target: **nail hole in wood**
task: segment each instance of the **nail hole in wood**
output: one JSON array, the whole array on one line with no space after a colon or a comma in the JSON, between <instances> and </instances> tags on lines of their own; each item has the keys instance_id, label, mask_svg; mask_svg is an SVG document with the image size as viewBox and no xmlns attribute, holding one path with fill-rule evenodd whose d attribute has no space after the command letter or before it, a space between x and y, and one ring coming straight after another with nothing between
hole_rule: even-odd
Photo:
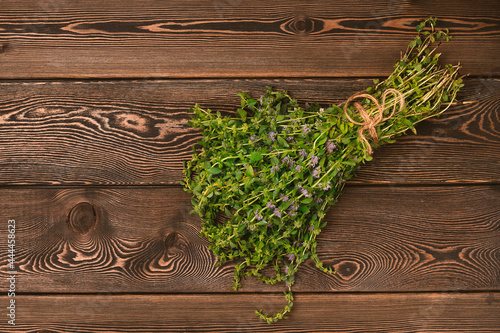
<instances>
[{"instance_id":1,"label":"nail hole in wood","mask_svg":"<svg viewBox=\"0 0 500 333\"><path fill-rule=\"evenodd\" d=\"M95 227L97 218L96 217L96 213L94 207L90 203L86 202L81 202L74 206L70 211L68 215L68 223L72 230L76 233L81 234L85 234L92 230Z\"/></svg>"}]
</instances>

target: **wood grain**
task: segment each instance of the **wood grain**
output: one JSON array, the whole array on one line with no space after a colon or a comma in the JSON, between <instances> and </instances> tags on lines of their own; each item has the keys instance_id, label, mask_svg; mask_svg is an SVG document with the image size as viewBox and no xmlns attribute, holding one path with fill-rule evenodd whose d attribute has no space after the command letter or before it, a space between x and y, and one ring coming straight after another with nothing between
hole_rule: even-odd
<instances>
[{"instance_id":1,"label":"wood grain","mask_svg":"<svg viewBox=\"0 0 500 333\"><path fill-rule=\"evenodd\" d=\"M50 82L0 83L0 185L151 185L177 184L182 177L182 161L190 158L191 148L200 138L199 132L187 126L191 108L198 102L204 107L231 113L239 104L238 92L247 91L258 97L264 92L266 85L289 90L301 103L318 102L323 104L340 103L356 92L370 85L371 79L288 79L284 80L198 80L74 82ZM495 79L476 79L468 79L459 99L469 104L453 106L440 119L428 121L417 126L419 134L400 138L398 143L376 150L373 161L360 169L356 182L367 184L494 183L500 182L499 156L500 152L500 81Z\"/></svg>"},{"instance_id":2,"label":"wood grain","mask_svg":"<svg viewBox=\"0 0 500 333\"><path fill-rule=\"evenodd\" d=\"M253 313L255 309L263 307L269 311L279 309L283 304L283 295L248 294L242 295L143 295L29 296L16 296L17 312L16 326L0 328L0 332L72 332L77 333L100 332L282 332L486 332L498 332L500 325L500 293L465 293L381 294L334 294L297 294L294 310L289 318L272 325L259 322ZM4 305L7 297L1 296L0 300Z\"/></svg>"},{"instance_id":3,"label":"wood grain","mask_svg":"<svg viewBox=\"0 0 500 333\"><path fill-rule=\"evenodd\" d=\"M45 1L33 0L3 0L0 16L0 79L103 78L198 78L217 77L221 78L290 77L351 77L382 76L390 74L393 64L415 35L415 25L430 14L440 18L440 27L451 29L455 37L452 42L442 48L445 61L464 63L464 71L473 75L500 75L500 68L497 57L500 52L500 7L498 3L485 0L475 1L473 5L467 0L419 1L317 1L312 2L294 1L205 1L201 0L157 2L153 0L141 1L123 0L106 3L96 0L81 2L58 0Z\"/></svg>"},{"instance_id":4,"label":"wood grain","mask_svg":"<svg viewBox=\"0 0 500 333\"><path fill-rule=\"evenodd\" d=\"M216 260L207 247L207 242L199 237L200 223L197 216L189 215L191 209L189 195L180 188L88 188L60 189L51 187L38 189L22 188L3 189L0 193L0 220L16 219L16 250L19 275L17 286L19 292L42 293L139 293L164 293L227 292L231 291L232 265L214 268ZM500 186L464 186L398 187L348 186L337 204L327 214L328 225L319 236L319 256L327 266L333 266L338 273L332 276L321 273L309 262L302 266L297 276L296 291L311 292L352 291L403 291L500 290ZM281 291L285 286L267 286L251 279L244 282L242 291ZM0 260L0 275L5 283L7 259L4 255ZM7 242L0 242L0 252L5 254ZM6 239L6 229L0 229L0 239Z\"/></svg>"}]
</instances>

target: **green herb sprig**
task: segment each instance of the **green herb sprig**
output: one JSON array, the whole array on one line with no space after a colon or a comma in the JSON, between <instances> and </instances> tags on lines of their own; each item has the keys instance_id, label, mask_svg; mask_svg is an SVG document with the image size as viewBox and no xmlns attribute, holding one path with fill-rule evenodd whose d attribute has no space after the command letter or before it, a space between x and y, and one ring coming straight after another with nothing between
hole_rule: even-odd
<instances>
[{"instance_id":1,"label":"green herb sprig","mask_svg":"<svg viewBox=\"0 0 500 333\"><path fill-rule=\"evenodd\" d=\"M453 104L459 89L464 85L458 75L460 65L439 67L438 60L440 54L430 47L433 42L451 39L448 31L435 30L436 18L429 18L416 26L418 35L395 65L393 73L384 81L375 80L373 85L365 90L376 100L384 99L383 120L377 123L372 134L359 125L366 121L358 111L361 106L371 118L380 111L373 99L367 98L340 107L335 105L325 108L317 104L302 106L285 91L274 92L269 86L261 99L253 99L246 93L241 93L241 107L236 110L237 115L227 116L195 106L190 125L200 129L203 136L198 147L193 147L192 159L184 163L185 178L182 183L192 195L193 212L198 213L203 222L201 234L210 241L210 249L217 256L219 265L228 261L235 264L233 289L238 289L246 276L253 276L268 284L284 282L286 286L284 308L273 314L255 311L261 319L270 323L285 317L293 305L292 288L298 268L305 260L312 259L320 270L332 274L335 270L324 266L318 257L316 238L326 223L324 219L327 208L335 203L346 181L352 178L356 169L362 164L372 159L371 148L392 142L409 129L415 132L414 124L440 114ZM401 110L390 115L399 102ZM387 94L388 89L395 89L399 94Z\"/></svg>"}]
</instances>

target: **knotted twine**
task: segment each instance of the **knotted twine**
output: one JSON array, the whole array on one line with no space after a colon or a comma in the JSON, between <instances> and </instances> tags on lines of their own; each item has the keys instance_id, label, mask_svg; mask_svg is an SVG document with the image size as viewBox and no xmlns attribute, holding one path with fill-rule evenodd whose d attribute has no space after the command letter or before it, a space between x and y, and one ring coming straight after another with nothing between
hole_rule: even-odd
<instances>
[{"instance_id":1,"label":"knotted twine","mask_svg":"<svg viewBox=\"0 0 500 333\"><path fill-rule=\"evenodd\" d=\"M352 123L361 126L359 130L359 136L362 142L366 143L368 155L372 155L373 150L368 140L364 135L364 131L367 130L375 143L379 142L375 126L382 122L391 118L395 113L397 104L399 104L399 113L403 110L405 102L404 95L399 91L391 88L385 90L382 96L382 106L374 96L366 93L359 93L352 96L345 102L344 108L344 112L348 120ZM349 103L358 98L367 98L375 104L375 108L369 113L364 109L362 105L357 102L353 102L353 104L363 120L361 123L354 120L350 117L347 111L347 107ZM395 96L394 103L391 113L387 117L383 118L387 96L392 93ZM395 100L399 98L399 101Z\"/></svg>"}]
</instances>

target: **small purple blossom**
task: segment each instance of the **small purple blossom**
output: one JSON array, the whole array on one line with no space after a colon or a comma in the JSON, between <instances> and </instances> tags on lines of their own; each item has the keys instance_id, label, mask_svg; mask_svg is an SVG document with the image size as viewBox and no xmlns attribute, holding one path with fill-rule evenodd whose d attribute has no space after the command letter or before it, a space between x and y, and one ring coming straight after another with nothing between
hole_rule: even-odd
<instances>
[{"instance_id":1,"label":"small purple blossom","mask_svg":"<svg viewBox=\"0 0 500 333\"><path fill-rule=\"evenodd\" d=\"M291 253L289 253L286 255L289 260L292 261L295 259L295 254Z\"/></svg>"},{"instance_id":2,"label":"small purple blossom","mask_svg":"<svg viewBox=\"0 0 500 333\"><path fill-rule=\"evenodd\" d=\"M323 202L323 199L319 198L315 198L315 202L319 204Z\"/></svg>"},{"instance_id":3,"label":"small purple blossom","mask_svg":"<svg viewBox=\"0 0 500 333\"><path fill-rule=\"evenodd\" d=\"M309 228L309 231L313 231L315 228L315 227L312 223Z\"/></svg>"},{"instance_id":4,"label":"small purple blossom","mask_svg":"<svg viewBox=\"0 0 500 333\"><path fill-rule=\"evenodd\" d=\"M295 164L295 163L290 157L290 156L286 155L288 156L286 156L282 159L282 163L284 163L288 165L288 167L292 168Z\"/></svg>"},{"instance_id":5,"label":"small purple blossom","mask_svg":"<svg viewBox=\"0 0 500 333\"><path fill-rule=\"evenodd\" d=\"M274 209L273 213L275 213L273 214L279 218L282 216L280 211L276 209Z\"/></svg>"},{"instance_id":6,"label":"small purple blossom","mask_svg":"<svg viewBox=\"0 0 500 333\"><path fill-rule=\"evenodd\" d=\"M287 196L285 196L282 198L283 202L287 202L289 199L289 197Z\"/></svg>"},{"instance_id":7,"label":"small purple blossom","mask_svg":"<svg viewBox=\"0 0 500 333\"><path fill-rule=\"evenodd\" d=\"M302 128L303 134L305 135L311 131L310 125L303 125Z\"/></svg>"},{"instance_id":8,"label":"small purple blossom","mask_svg":"<svg viewBox=\"0 0 500 333\"><path fill-rule=\"evenodd\" d=\"M258 210L256 210L255 213L255 217L258 221L262 221L263 219L263 217L258 214Z\"/></svg>"},{"instance_id":9,"label":"small purple blossom","mask_svg":"<svg viewBox=\"0 0 500 333\"><path fill-rule=\"evenodd\" d=\"M260 98L260 104L263 105L263 97L265 96L261 95Z\"/></svg>"},{"instance_id":10,"label":"small purple blossom","mask_svg":"<svg viewBox=\"0 0 500 333\"><path fill-rule=\"evenodd\" d=\"M331 183L329 180L323 187L323 189L322 187L323 191L327 191L327 190L331 189Z\"/></svg>"},{"instance_id":11,"label":"small purple blossom","mask_svg":"<svg viewBox=\"0 0 500 333\"><path fill-rule=\"evenodd\" d=\"M279 167L276 165L275 165L271 167L270 171L271 173L275 173L279 171Z\"/></svg>"},{"instance_id":12,"label":"small purple blossom","mask_svg":"<svg viewBox=\"0 0 500 333\"><path fill-rule=\"evenodd\" d=\"M320 174L321 169L319 166L315 168L312 172L312 176L315 178L319 178L319 174Z\"/></svg>"},{"instance_id":13,"label":"small purple blossom","mask_svg":"<svg viewBox=\"0 0 500 333\"><path fill-rule=\"evenodd\" d=\"M299 152L299 156L302 157L306 157L307 155L307 151L304 149L303 149Z\"/></svg>"},{"instance_id":14,"label":"small purple blossom","mask_svg":"<svg viewBox=\"0 0 500 333\"><path fill-rule=\"evenodd\" d=\"M313 166L316 166L318 164L319 160L319 158L317 156L313 155L311 157L311 162Z\"/></svg>"},{"instance_id":15,"label":"small purple blossom","mask_svg":"<svg viewBox=\"0 0 500 333\"><path fill-rule=\"evenodd\" d=\"M326 148L328 153L330 154L335 150L337 149L337 145L335 143L328 140L326 143Z\"/></svg>"},{"instance_id":16,"label":"small purple blossom","mask_svg":"<svg viewBox=\"0 0 500 333\"><path fill-rule=\"evenodd\" d=\"M252 134L250 137L250 138L252 141L256 141L257 137L256 136Z\"/></svg>"},{"instance_id":17,"label":"small purple blossom","mask_svg":"<svg viewBox=\"0 0 500 333\"><path fill-rule=\"evenodd\" d=\"M285 270L284 268L285 272L285 274L287 274L288 276L289 272L289 267L287 266L285 266Z\"/></svg>"},{"instance_id":18,"label":"small purple blossom","mask_svg":"<svg viewBox=\"0 0 500 333\"><path fill-rule=\"evenodd\" d=\"M271 140L272 141L274 142L276 139L276 135L277 133L272 131L270 132L269 132L268 136Z\"/></svg>"},{"instance_id":19,"label":"small purple blossom","mask_svg":"<svg viewBox=\"0 0 500 333\"><path fill-rule=\"evenodd\" d=\"M294 142L294 140L292 136L288 136L286 139L286 141L290 143L290 142Z\"/></svg>"},{"instance_id":20,"label":"small purple blossom","mask_svg":"<svg viewBox=\"0 0 500 333\"><path fill-rule=\"evenodd\" d=\"M299 165L298 164L295 168L296 171L299 172L301 171L301 166Z\"/></svg>"},{"instance_id":21,"label":"small purple blossom","mask_svg":"<svg viewBox=\"0 0 500 333\"><path fill-rule=\"evenodd\" d=\"M267 208L271 209L275 209L275 205L273 205L273 204L269 202L266 204Z\"/></svg>"},{"instance_id":22,"label":"small purple blossom","mask_svg":"<svg viewBox=\"0 0 500 333\"><path fill-rule=\"evenodd\" d=\"M302 194L306 197L311 197L312 195L305 189L300 186L299 185L300 193Z\"/></svg>"}]
</instances>

